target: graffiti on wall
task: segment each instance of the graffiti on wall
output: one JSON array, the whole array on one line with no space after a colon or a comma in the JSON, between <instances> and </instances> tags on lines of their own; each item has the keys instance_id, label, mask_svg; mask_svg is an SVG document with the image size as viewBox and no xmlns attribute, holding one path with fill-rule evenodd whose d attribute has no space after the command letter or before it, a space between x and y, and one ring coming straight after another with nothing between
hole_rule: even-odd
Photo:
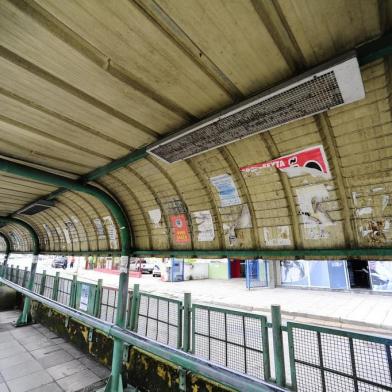
<instances>
[{"instance_id":1,"label":"graffiti on wall","mask_svg":"<svg viewBox=\"0 0 392 392\"><path fill-rule=\"evenodd\" d=\"M220 208L220 212L222 220L223 231L227 242L230 246L239 245L242 239L241 234L241 229L248 229L253 227L250 213L248 204L243 204L224 208Z\"/></svg>"},{"instance_id":2,"label":"graffiti on wall","mask_svg":"<svg viewBox=\"0 0 392 392\"><path fill-rule=\"evenodd\" d=\"M116 228L114 224L113 220L111 216L106 216L104 217L103 218L104 224L106 225L108 234L109 236L109 240L110 248L113 249L117 249L119 248L119 244L117 234Z\"/></svg>"},{"instance_id":3,"label":"graffiti on wall","mask_svg":"<svg viewBox=\"0 0 392 392\"><path fill-rule=\"evenodd\" d=\"M161 223L162 215L161 211L158 207L157 209L149 210L148 213L150 219L150 223L153 224L154 227L157 228L161 227Z\"/></svg>"},{"instance_id":4,"label":"graffiti on wall","mask_svg":"<svg viewBox=\"0 0 392 392\"><path fill-rule=\"evenodd\" d=\"M366 189L362 188L358 191L352 192L352 199L354 207L354 219L360 236L368 245L375 246L384 244L392 240L391 225L391 219L390 219L392 212L390 202L390 195L386 194L383 186L374 186Z\"/></svg>"},{"instance_id":5,"label":"graffiti on wall","mask_svg":"<svg viewBox=\"0 0 392 392\"><path fill-rule=\"evenodd\" d=\"M287 246L291 245L290 233L290 229L289 226L277 226L273 227L264 227L263 229L264 239L266 246Z\"/></svg>"},{"instance_id":6,"label":"graffiti on wall","mask_svg":"<svg viewBox=\"0 0 392 392\"><path fill-rule=\"evenodd\" d=\"M245 175L260 175L265 169L274 167L281 171L286 173L290 177L295 177L308 174L315 177L320 177L326 179L330 179L331 175L323 145L318 145L287 155L265 162L258 163L246 166L240 168L240 171Z\"/></svg>"},{"instance_id":7,"label":"graffiti on wall","mask_svg":"<svg viewBox=\"0 0 392 392\"><path fill-rule=\"evenodd\" d=\"M202 242L206 242L213 241L215 237L214 226L212 216L210 210L205 210L203 211L198 211L192 213L194 219L197 225L198 241Z\"/></svg>"},{"instance_id":8,"label":"graffiti on wall","mask_svg":"<svg viewBox=\"0 0 392 392\"><path fill-rule=\"evenodd\" d=\"M299 213L302 219L302 223L304 224L304 239L316 240L329 238L330 234L327 228L336 224L335 223L323 204L329 199L328 188L323 184L317 184L296 189L299 207Z\"/></svg>"}]
</instances>

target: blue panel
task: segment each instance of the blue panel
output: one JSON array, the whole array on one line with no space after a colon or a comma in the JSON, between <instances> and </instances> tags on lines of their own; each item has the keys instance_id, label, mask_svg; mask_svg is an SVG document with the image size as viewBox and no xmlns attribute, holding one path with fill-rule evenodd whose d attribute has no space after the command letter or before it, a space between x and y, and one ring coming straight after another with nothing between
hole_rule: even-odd
<instances>
[{"instance_id":1,"label":"blue panel","mask_svg":"<svg viewBox=\"0 0 392 392\"><path fill-rule=\"evenodd\" d=\"M340 260L336 260L338 261L328 261L328 267L330 282L330 288L339 289L347 289L347 285L346 268L345 262Z\"/></svg>"},{"instance_id":2,"label":"blue panel","mask_svg":"<svg viewBox=\"0 0 392 392\"><path fill-rule=\"evenodd\" d=\"M330 288L330 280L329 275L328 262L324 260L308 260L309 269L310 285L311 287L315 287Z\"/></svg>"}]
</instances>

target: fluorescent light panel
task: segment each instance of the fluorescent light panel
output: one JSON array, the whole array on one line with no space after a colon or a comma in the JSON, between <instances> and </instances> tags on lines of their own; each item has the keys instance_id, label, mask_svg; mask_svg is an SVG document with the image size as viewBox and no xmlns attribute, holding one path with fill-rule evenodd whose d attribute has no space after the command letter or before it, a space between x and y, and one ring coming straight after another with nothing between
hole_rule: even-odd
<instances>
[{"instance_id":1,"label":"fluorescent light panel","mask_svg":"<svg viewBox=\"0 0 392 392\"><path fill-rule=\"evenodd\" d=\"M316 68L304 74L274 88L253 97L243 102L165 138L151 145L146 151L166 162L171 163L188 158L233 142L293 121L313 115L364 98L365 94L357 58L352 53L344 57Z\"/></svg>"}]
</instances>

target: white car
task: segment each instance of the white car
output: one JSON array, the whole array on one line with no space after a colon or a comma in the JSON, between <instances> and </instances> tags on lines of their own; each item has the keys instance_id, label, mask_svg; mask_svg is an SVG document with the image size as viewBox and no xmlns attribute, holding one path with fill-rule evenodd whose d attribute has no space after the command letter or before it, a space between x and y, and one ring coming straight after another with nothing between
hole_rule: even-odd
<instances>
[{"instance_id":1,"label":"white car","mask_svg":"<svg viewBox=\"0 0 392 392\"><path fill-rule=\"evenodd\" d=\"M158 265L154 265L154 267L152 273L153 277L161 277L161 271L159 266Z\"/></svg>"}]
</instances>

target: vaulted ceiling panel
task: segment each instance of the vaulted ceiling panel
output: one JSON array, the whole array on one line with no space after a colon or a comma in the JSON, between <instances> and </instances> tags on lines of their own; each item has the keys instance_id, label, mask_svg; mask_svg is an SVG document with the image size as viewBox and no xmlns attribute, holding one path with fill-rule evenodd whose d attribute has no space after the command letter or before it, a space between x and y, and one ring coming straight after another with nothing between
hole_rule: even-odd
<instances>
[{"instance_id":1,"label":"vaulted ceiling panel","mask_svg":"<svg viewBox=\"0 0 392 392\"><path fill-rule=\"evenodd\" d=\"M372 0L293 1L283 0L268 2L249 0L233 2L200 0L183 3L173 0L50 1L4 1L0 3L0 154L51 170L55 169L76 179L125 155L134 149L148 145L168 133L174 132L257 92L280 83L321 62L331 59L390 30L392 10L387 2ZM392 167L391 60L386 57L360 67L366 95L363 100L278 127L174 164L167 164L149 155L126 164L90 184L100 186L120 203L132 226L135 248L148 250L275 249L301 249L371 247L390 247L392 242L391 171ZM29 222L38 233L42 250L48 252L111 252L120 250L119 228L106 207L93 196L67 190L49 198L56 202L51 208L30 216L14 213L36 200L45 197L58 188L0 172L0 216L13 215ZM13 239L14 250L29 251L32 244L25 231L13 223L0 229ZM254 164L252 171L243 168Z\"/></svg>"}]
</instances>

